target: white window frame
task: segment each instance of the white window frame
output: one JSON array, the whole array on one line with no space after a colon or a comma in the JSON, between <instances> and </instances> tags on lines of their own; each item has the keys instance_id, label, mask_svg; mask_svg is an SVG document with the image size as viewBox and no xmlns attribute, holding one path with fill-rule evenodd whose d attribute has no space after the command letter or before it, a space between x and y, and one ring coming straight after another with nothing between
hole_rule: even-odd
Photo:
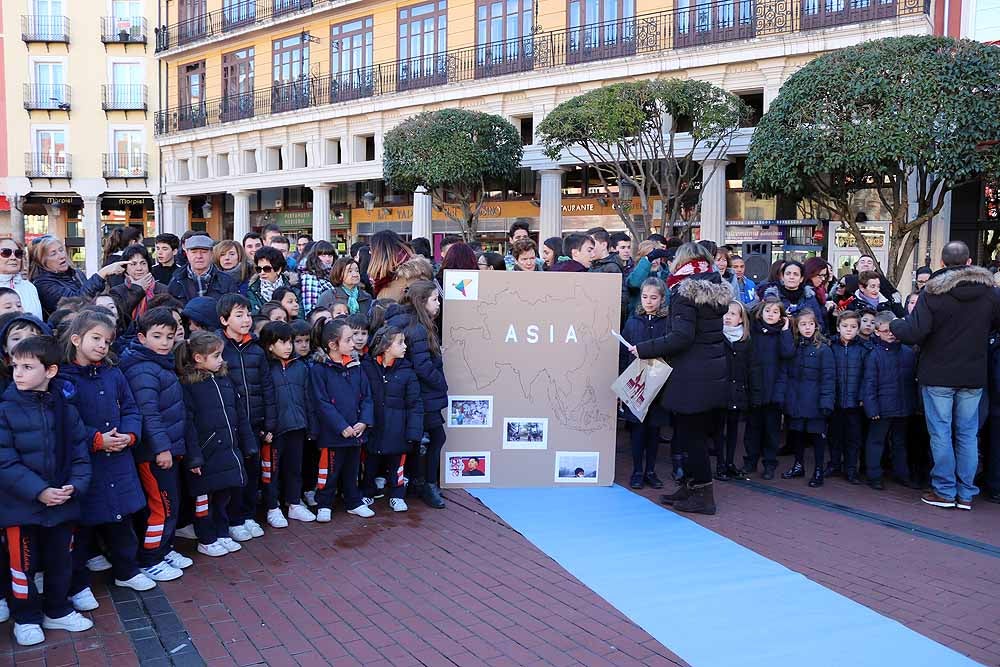
<instances>
[{"instance_id":1,"label":"white window frame","mask_svg":"<svg viewBox=\"0 0 1000 667\"><path fill-rule=\"evenodd\" d=\"M115 139L115 132L120 131L140 132L141 149L140 154L145 153L148 155L148 138L146 128L143 124L108 124L107 136L108 154L114 157L114 171L118 173L122 172L122 165L117 164L117 156L118 154ZM131 172L133 176L142 165L130 165L126 164L124 167L124 172Z\"/></svg>"},{"instance_id":2,"label":"white window frame","mask_svg":"<svg viewBox=\"0 0 1000 667\"><path fill-rule=\"evenodd\" d=\"M64 135L65 145L65 156L70 159L72 155L70 139L70 130L68 125L58 124L33 124L29 127L31 147L30 153L35 156L40 155L38 148L38 133L48 131L62 131ZM59 174L52 177L59 178Z\"/></svg>"}]
</instances>

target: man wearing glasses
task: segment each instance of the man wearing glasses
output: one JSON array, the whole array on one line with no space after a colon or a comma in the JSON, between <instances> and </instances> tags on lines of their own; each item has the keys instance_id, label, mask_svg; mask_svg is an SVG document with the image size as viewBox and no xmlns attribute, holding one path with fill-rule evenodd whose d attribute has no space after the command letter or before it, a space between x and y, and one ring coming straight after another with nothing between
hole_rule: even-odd
<instances>
[{"instance_id":1,"label":"man wearing glasses","mask_svg":"<svg viewBox=\"0 0 1000 667\"><path fill-rule=\"evenodd\" d=\"M168 286L169 293L183 304L196 297L205 296L217 299L225 294L238 292L238 286L235 280L213 265L212 250L215 242L206 234L202 233L189 237L184 244L184 251L188 261L186 268L173 276Z\"/></svg>"}]
</instances>

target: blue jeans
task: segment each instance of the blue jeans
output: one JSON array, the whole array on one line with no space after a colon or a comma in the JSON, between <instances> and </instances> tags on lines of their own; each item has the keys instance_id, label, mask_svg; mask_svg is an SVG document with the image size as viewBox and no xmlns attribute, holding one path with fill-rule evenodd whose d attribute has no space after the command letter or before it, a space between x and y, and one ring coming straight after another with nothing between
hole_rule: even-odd
<instances>
[{"instance_id":1,"label":"blue jeans","mask_svg":"<svg viewBox=\"0 0 1000 667\"><path fill-rule=\"evenodd\" d=\"M963 500L970 500L980 491L973 482L978 466L978 412L982 389L958 388L925 385L921 387L933 461L931 484L936 494L942 498L950 500L957 497Z\"/></svg>"}]
</instances>

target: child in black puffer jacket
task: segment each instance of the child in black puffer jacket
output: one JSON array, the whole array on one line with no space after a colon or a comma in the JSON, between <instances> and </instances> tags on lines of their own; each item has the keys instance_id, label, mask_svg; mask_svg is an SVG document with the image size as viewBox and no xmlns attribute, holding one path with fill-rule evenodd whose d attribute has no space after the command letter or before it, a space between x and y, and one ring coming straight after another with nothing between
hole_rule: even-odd
<instances>
[{"instance_id":1,"label":"child in black puffer jacket","mask_svg":"<svg viewBox=\"0 0 1000 667\"><path fill-rule=\"evenodd\" d=\"M749 479L745 472L735 466L734 460L740 422L743 414L749 407L751 357L752 353L749 318L744 305L738 301L732 301L723 320L726 343L727 359L729 363L729 395L726 409L718 411L716 422L717 429L714 435L714 441L717 458L715 478L721 481L732 479Z\"/></svg>"},{"instance_id":2,"label":"child in black puffer jacket","mask_svg":"<svg viewBox=\"0 0 1000 667\"><path fill-rule=\"evenodd\" d=\"M745 443L744 472L753 473L762 454L764 466L762 480L773 480L776 467L781 424L781 406L775 394L775 388L782 364L794 356L795 347L789 319L786 315L781 301L775 297L768 297L754 310L751 338L750 389L750 406Z\"/></svg>"},{"instance_id":3,"label":"child in black puffer jacket","mask_svg":"<svg viewBox=\"0 0 1000 667\"><path fill-rule=\"evenodd\" d=\"M633 468L630 485L634 489L642 489L644 482L656 490L662 488L663 484L656 474L655 468L659 444L659 424L654 419L663 413L659 410L649 409L643 422L626 407L624 417L628 424L631 437ZM633 345L665 336L669 316L666 307L666 287L661 279L649 278L642 283L640 301L636 313L629 318L624 327L622 337ZM619 372L623 373L633 359L626 348L621 347Z\"/></svg>"}]
</instances>

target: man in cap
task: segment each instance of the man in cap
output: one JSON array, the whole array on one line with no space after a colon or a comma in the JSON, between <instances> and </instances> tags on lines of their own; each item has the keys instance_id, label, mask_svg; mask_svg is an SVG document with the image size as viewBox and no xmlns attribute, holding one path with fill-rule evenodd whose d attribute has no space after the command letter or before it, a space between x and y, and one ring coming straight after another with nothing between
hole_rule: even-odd
<instances>
[{"instance_id":1,"label":"man in cap","mask_svg":"<svg viewBox=\"0 0 1000 667\"><path fill-rule=\"evenodd\" d=\"M186 269L175 274L168 285L168 292L183 304L196 297L205 296L217 299L225 294L238 292L238 286L234 279L219 270L213 263L212 250L214 246L214 240L204 232L189 237L184 243L184 252L188 261Z\"/></svg>"}]
</instances>

